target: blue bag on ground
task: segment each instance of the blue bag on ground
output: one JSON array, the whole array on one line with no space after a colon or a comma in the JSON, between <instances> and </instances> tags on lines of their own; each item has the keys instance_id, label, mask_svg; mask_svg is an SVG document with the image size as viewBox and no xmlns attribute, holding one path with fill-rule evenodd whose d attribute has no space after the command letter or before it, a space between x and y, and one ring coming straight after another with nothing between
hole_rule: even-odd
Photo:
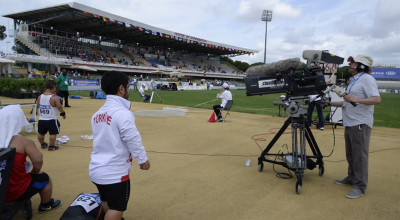
<instances>
[{"instance_id":1,"label":"blue bag on ground","mask_svg":"<svg viewBox=\"0 0 400 220\"><path fill-rule=\"evenodd\" d=\"M69 96L71 99L81 99L81 96L79 95L73 95Z\"/></svg>"},{"instance_id":2,"label":"blue bag on ground","mask_svg":"<svg viewBox=\"0 0 400 220\"><path fill-rule=\"evenodd\" d=\"M97 92L96 99L106 99L106 98L103 92L102 91L98 91L100 92Z\"/></svg>"}]
</instances>

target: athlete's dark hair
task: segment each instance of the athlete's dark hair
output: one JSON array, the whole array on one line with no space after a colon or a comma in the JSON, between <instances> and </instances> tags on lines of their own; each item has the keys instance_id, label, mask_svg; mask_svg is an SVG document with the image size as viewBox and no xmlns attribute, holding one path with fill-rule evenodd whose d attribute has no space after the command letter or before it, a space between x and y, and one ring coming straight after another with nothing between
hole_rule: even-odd
<instances>
[{"instance_id":1,"label":"athlete's dark hair","mask_svg":"<svg viewBox=\"0 0 400 220\"><path fill-rule=\"evenodd\" d=\"M50 79L46 81L45 84L45 88L47 89L51 89L57 86L57 82L51 79Z\"/></svg>"},{"instance_id":2,"label":"athlete's dark hair","mask_svg":"<svg viewBox=\"0 0 400 220\"><path fill-rule=\"evenodd\" d=\"M107 72L102 76L101 81L101 88L106 94L107 95L115 95L118 93L118 89L120 85L123 85L125 88L129 81L129 77L125 73L119 72Z\"/></svg>"}]
</instances>

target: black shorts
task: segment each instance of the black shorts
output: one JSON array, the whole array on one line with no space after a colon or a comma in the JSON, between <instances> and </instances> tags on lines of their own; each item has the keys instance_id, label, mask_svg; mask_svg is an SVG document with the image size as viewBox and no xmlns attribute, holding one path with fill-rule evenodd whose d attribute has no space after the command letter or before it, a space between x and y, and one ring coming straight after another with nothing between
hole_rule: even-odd
<instances>
[{"instance_id":1,"label":"black shorts","mask_svg":"<svg viewBox=\"0 0 400 220\"><path fill-rule=\"evenodd\" d=\"M94 183L98 189L100 196L101 200L105 202L107 202L109 209L110 209L122 212L126 210L128 201L129 201L130 189L130 180L129 180L122 182L113 184L103 185L98 184Z\"/></svg>"},{"instance_id":2,"label":"black shorts","mask_svg":"<svg viewBox=\"0 0 400 220\"><path fill-rule=\"evenodd\" d=\"M38 133L43 135L49 132L50 135L56 135L60 133L60 124L58 120L56 119L54 120L39 120L38 125Z\"/></svg>"},{"instance_id":3,"label":"black shorts","mask_svg":"<svg viewBox=\"0 0 400 220\"><path fill-rule=\"evenodd\" d=\"M29 199L34 195L40 192L47 186L49 182L49 178L48 174L44 173L39 173L41 174L30 174L32 178L32 180L30 184L24 194L20 196L17 200L22 200Z\"/></svg>"}]
</instances>

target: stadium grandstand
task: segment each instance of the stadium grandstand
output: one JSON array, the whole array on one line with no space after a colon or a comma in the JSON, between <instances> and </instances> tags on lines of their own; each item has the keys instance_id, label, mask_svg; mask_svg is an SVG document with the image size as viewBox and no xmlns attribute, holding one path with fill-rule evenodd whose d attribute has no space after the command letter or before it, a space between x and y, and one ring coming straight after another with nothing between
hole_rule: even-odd
<instances>
[{"instance_id":1,"label":"stadium grandstand","mask_svg":"<svg viewBox=\"0 0 400 220\"><path fill-rule=\"evenodd\" d=\"M91 73L91 77L99 77L104 71L121 71L133 75L142 76L146 79L164 79L169 80L177 78L190 82L194 80L216 82L226 81L239 82L243 78L244 73L231 64L220 60L224 55L228 57L253 54L259 52L255 50L214 42L185 34L159 28L93 8L76 2L57 5L11 14L1 15L7 18L13 19L15 33L13 34L18 53L8 54L2 54L5 63L19 63L20 68L16 68L10 64L3 64L2 72L8 74L25 74L29 71L37 72L37 74L53 74L58 72L62 69L66 69L74 73Z\"/></svg>"}]
</instances>

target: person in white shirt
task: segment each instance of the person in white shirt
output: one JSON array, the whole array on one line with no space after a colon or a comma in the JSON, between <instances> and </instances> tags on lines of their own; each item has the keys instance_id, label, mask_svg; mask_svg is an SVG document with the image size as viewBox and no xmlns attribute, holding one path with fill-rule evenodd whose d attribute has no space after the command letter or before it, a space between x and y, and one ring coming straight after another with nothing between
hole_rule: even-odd
<instances>
[{"instance_id":1,"label":"person in white shirt","mask_svg":"<svg viewBox=\"0 0 400 220\"><path fill-rule=\"evenodd\" d=\"M214 111L217 116L217 121L222 123L223 119L221 112L221 109L225 108L225 106L228 101L228 100L232 100L232 94L229 89L229 84L225 82L222 84L221 93L217 95L217 98L221 99L221 104L219 105L214 105L213 107Z\"/></svg>"},{"instance_id":2,"label":"person in white shirt","mask_svg":"<svg viewBox=\"0 0 400 220\"><path fill-rule=\"evenodd\" d=\"M126 210L130 192L130 180L129 175L132 164L132 157L136 160L142 170L147 170L151 167L145 151L140 134L136 127L134 114L130 110L131 104L128 100L129 94L129 79L126 74L119 72L108 72L103 75L101 81L101 88L107 95L105 103L91 118L91 122L93 138L93 149L89 166L89 174L91 181L97 186L102 202L102 206L105 211L105 219L121 219L124 211Z\"/></svg>"},{"instance_id":3,"label":"person in white shirt","mask_svg":"<svg viewBox=\"0 0 400 220\"><path fill-rule=\"evenodd\" d=\"M154 90L152 91L156 90L156 83L152 78L150 83L151 85L151 90Z\"/></svg>"},{"instance_id":4,"label":"person in white shirt","mask_svg":"<svg viewBox=\"0 0 400 220\"><path fill-rule=\"evenodd\" d=\"M347 93L343 98L344 100L340 102L332 102L328 105L336 107L342 107L342 111L346 157L348 163L347 176L343 179L334 180L334 184L352 186L353 188L346 196L347 198L356 199L362 196L366 193L368 182L368 168L370 140L374 117L374 105L381 104L381 98L376 80L371 74L373 61L372 57L360 54L355 57L351 56L348 58L349 66L348 72L352 75L351 81L347 88ZM358 104L355 106L351 105L352 102Z\"/></svg>"},{"instance_id":5,"label":"person in white shirt","mask_svg":"<svg viewBox=\"0 0 400 220\"><path fill-rule=\"evenodd\" d=\"M143 102L145 102L149 101L151 97L150 95L145 93L144 91L145 85L141 85L139 89L139 92L142 98L143 98Z\"/></svg>"},{"instance_id":6,"label":"person in white shirt","mask_svg":"<svg viewBox=\"0 0 400 220\"><path fill-rule=\"evenodd\" d=\"M28 79L33 79L33 76L31 72L29 70L28 72Z\"/></svg>"}]
</instances>

